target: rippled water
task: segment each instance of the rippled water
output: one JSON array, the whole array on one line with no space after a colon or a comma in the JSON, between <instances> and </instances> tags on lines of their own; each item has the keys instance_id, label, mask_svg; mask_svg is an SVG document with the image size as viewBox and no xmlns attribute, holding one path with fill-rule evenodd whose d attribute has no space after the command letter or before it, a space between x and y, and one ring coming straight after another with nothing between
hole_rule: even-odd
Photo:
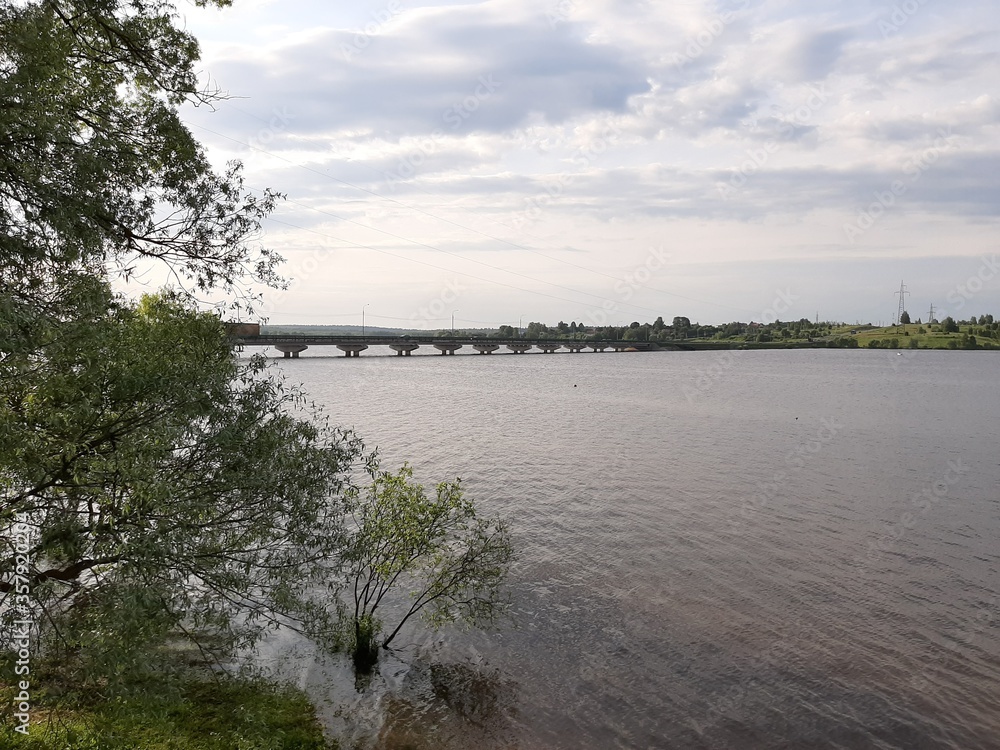
<instances>
[{"instance_id":1,"label":"rippled water","mask_svg":"<svg viewBox=\"0 0 1000 750\"><path fill-rule=\"evenodd\" d=\"M409 460L426 483L459 475L484 508L512 517L520 558L512 580L516 622L496 633L447 631L432 638L414 630L414 646L382 662L382 673L358 693L343 660L308 664L301 677L333 733L371 748L998 748L1000 737L1000 357L988 352L807 351L379 357L322 357L315 348L280 365L342 424L355 426L390 466Z\"/></svg>"}]
</instances>

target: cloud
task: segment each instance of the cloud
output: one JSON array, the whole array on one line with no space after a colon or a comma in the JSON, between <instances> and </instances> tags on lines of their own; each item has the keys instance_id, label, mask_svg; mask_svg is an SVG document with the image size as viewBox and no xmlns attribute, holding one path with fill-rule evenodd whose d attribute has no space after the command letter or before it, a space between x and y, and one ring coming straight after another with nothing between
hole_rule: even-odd
<instances>
[{"instance_id":1,"label":"cloud","mask_svg":"<svg viewBox=\"0 0 1000 750\"><path fill-rule=\"evenodd\" d=\"M437 9L402 20L374 38L364 49L356 49L354 32L322 28L310 36L251 55L239 54L211 62L212 74L233 91L253 89L255 99L284 103L295 110L297 133L330 134L353 130L388 140L440 130L446 133L504 132L537 118L553 124L600 112L624 112L630 97L649 88L640 62L618 47L585 41L571 23L553 27L536 19L500 21L482 5Z\"/></svg>"},{"instance_id":2,"label":"cloud","mask_svg":"<svg viewBox=\"0 0 1000 750\"><path fill-rule=\"evenodd\" d=\"M203 39L208 71L236 97L214 113L192 112L188 119L209 144L213 158L242 157L251 185L276 187L297 202L281 209L289 223L343 237L344 241L429 252L345 220L351 220L460 253L503 252L505 268L535 270L538 257L517 248L518 244L549 253L568 246L580 248L578 263L612 270L621 266L621 248L676 241L675 251L709 259L739 256L749 264L825 255L851 259L862 252L902 259L937 253L979 252L996 234L1000 157L1000 103L994 91L1000 64L995 52L1000 24L994 8L972 0L921 4L889 33L883 29L895 6L862 0L820 0L809 4L761 0L708 0L675 4L640 0L436 0L432 6L407 1L386 16L392 0L374 0L350 7L305 1L234 7L232 17L215 10L211 29L221 40ZM857 246L846 243L842 228L898 180L908 188ZM335 264L346 289L365 288L371 270L346 251ZM851 274L823 273L830 299L850 299ZM461 259L437 253L435 264L458 269ZM553 319L579 317L550 300ZM284 227L280 243L295 246L295 229ZM949 147L929 154L943 130ZM407 272L388 265L386 283ZM318 240L307 233L299 238L304 248Z\"/></svg>"}]
</instances>

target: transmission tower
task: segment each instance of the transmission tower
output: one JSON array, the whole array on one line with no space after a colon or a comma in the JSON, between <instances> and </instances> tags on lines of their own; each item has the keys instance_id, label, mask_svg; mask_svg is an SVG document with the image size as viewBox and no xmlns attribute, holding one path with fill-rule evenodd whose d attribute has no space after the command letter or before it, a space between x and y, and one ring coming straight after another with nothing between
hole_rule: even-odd
<instances>
[{"instance_id":1,"label":"transmission tower","mask_svg":"<svg viewBox=\"0 0 1000 750\"><path fill-rule=\"evenodd\" d=\"M905 284L901 281L900 290L894 293L899 295L899 302L895 325L899 325L902 315L905 310L905 295L911 294L906 289Z\"/></svg>"},{"instance_id":2,"label":"transmission tower","mask_svg":"<svg viewBox=\"0 0 1000 750\"><path fill-rule=\"evenodd\" d=\"M934 311L934 307L933 303L931 303L927 323L929 324L933 321Z\"/></svg>"}]
</instances>

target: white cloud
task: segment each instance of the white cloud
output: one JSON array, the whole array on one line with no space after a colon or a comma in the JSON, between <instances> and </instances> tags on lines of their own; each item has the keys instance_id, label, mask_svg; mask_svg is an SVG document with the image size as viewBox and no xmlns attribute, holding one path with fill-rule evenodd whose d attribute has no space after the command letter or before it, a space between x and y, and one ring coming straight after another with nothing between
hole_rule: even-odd
<instances>
[{"instance_id":1,"label":"white cloud","mask_svg":"<svg viewBox=\"0 0 1000 750\"><path fill-rule=\"evenodd\" d=\"M236 97L215 112L191 111L189 119L218 158L240 156L254 185L277 187L293 200L278 217L309 232L274 224L271 236L290 253L300 253L331 234L358 245L389 248L411 261L362 250L342 252L303 282L303 296L322 308L322 288L372 299L385 284L384 310L406 317L417 301L403 289L469 270L459 253L486 260L498 269L477 267L483 310L468 316L489 319L507 304L534 309L551 321L580 317L580 306L612 293L608 278L651 242L683 240L676 257L723 265L713 280L725 295L753 309L757 294L743 282L757 274L724 272L731 261L770 264L760 278L774 279L778 261L826 259L820 283L831 300L846 300L831 316L851 318L852 264L860 252L894 259L894 280L921 257L984 253L997 220L1000 104L995 94L1000 10L971 0L939 7L927 2L901 19L891 3L767 0L673 3L634 0L496 0L418 4L378 0L345 7L292 1L239 3L230 11L191 11L190 26L202 38L207 72ZM847 243L842 229L896 180L908 188L857 244ZM665 317L726 318L716 307L653 297ZM683 295L682 262L671 284ZM927 156L944 132L948 147ZM555 284L575 290L544 296Z\"/></svg>"}]
</instances>

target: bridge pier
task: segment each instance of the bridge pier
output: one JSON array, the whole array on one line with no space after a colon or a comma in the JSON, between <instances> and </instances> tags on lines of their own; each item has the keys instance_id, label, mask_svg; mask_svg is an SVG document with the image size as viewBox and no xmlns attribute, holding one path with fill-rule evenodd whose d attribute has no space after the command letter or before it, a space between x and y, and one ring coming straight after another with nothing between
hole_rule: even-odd
<instances>
[{"instance_id":1,"label":"bridge pier","mask_svg":"<svg viewBox=\"0 0 1000 750\"><path fill-rule=\"evenodd\" d=\"M337 348L344 352L346 357L360 357L360 352L368 348L367 344L338 344Z\"/></svg>"},{"instance_id":2,"label":"bridge pier","mask_svg":"<svg viewBox=\"0 0 1000 750\"><path fill-rule=\"evenodd\" d=\"M603 353L607 348L607 345L597 344L598 343L588 344L594 353L601 352Z\"/></svg>"},{"instance_id":3,"label":"bridge pier","mask_svg":"<svg viewBox=\"0 0 1000 750\"><path fill-rule=\"evenodd\" d=\"M308 348L306 345L278 344L274 347L283 353L284 358L298 358L300 353Z\"/></svg>"},{"instance_id":4,"label":"bridge pier","mask_svg":"<svg viewBox=\"0 0 1000 750\"><path fill-rule=\"evenodd\" d=\"M571 353L579 353L588 346L587 344L582 342L568 342L563 345L569 349Z\"/></svg>"},{"instance_id":5,"label":"bridge pier","mask_svg":"<svg viewBox=\"0 0 1000 750\"><path fill-rule=\"evenodd\" d=\"M472 344L473 348L480 354L491 354L495 351L501 347L497 344Z\"/></svg>"},{"instance_id":6,"label":"bridge pier","mask_svg":"<svg viewBox=\"0 0 1000 750\"><path fill-rule=\"evenodd\" d=\"M463 344L451 343L436 343L432 345L439 350L442 355L454 355L456 350L461 348Z\"/></svg>"},{"instance_id":7,"label":"bridge pier","mask_svg":"<svg viewBox=\"0 0 1000 750\"><path fill-rule=\"evenodd\" d=\"M510 343L512 344L507 344L507 348L516 354L522 354L532 348L533 344L529 343Z\"/></svg>"},{"instance_id":8,"label":"bridge pier","mask_svg":"<svg viewBox=\"0 0 1000 750\"><path fill-rule=\"evenodd\" d=\"M389 344L389 348L397 352L397 356L410 356L413 351L420 347L419 345L410 343L404 343L400 344Z\"/></svg>"},{"instance_id":9,"label":"bridge pier","mask_svg":"<svg viewBox=\"0 0 1000 750\"><path fill-rule=\"evenodd\" d=\"M541 343L537 346L546 354L550 354L561 348L561 345L549 344L543 344Z\"/></svg>"}]
</instances>

